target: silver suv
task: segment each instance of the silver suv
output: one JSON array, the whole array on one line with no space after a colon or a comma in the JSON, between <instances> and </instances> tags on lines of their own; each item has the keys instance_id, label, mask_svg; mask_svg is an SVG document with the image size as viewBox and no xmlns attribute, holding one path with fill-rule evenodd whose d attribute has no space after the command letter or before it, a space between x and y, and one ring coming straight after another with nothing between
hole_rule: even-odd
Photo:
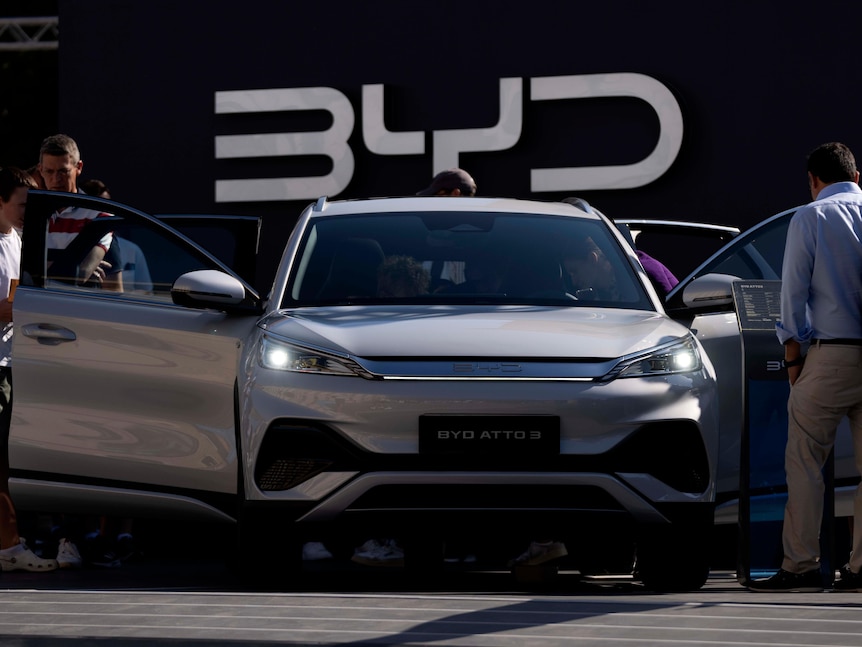
<instances>
[{"instance_id":1,"label":"silver suv","mask_svg":"<svg viewBox=\"0 0 862 647\"><path fill-rule=\"evenodd\" d=\"M718 445L717 392L713 369L694 334L667 316L631 248L608 219L570 204L475 198L400 198L334 202L322 199L304 210L287 244L270 294L265 300L222 263L147 214L92 198L32 191L28 206L23 280L15 299L15 421L10 442L17 497L30 502L135 514L177 515L237 522L241 549L288 555L281 567L300 567L298 546L307 539L396 531L406 536L408 567L437 560L441 541L466 537L503 551L541 531L567 541L570 566L586 573L635 570L647 587L659 590L699 588L708 576L708 538L713 519ZM107 229L120 241L132 241L147 261L151 281L141 286L131 274L122 292L108 292L64 275ZM54 210L78 203L113 214L49 267L45 266L44 227Z\"/></svg>"}]
</instances>

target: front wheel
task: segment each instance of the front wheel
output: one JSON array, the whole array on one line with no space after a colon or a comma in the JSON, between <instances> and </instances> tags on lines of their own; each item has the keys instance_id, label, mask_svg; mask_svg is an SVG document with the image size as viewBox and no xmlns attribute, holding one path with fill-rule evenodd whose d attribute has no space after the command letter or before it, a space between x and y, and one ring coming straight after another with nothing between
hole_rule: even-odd
<instances>
[{"instance_id":1,"label":"front wheel","mask_svg":"<svg viewBox=\"0 0 862 647\"><path fill-rule=\"evenodd\" d=\"M258 511L243 511L237 524L236 551L227 558L228 568L237 580L246 587L269 590L290 588L300 578L302 567L301 550L302 542L279 523L276 516Z\"/></svg>"},{"instance_id":2,"label":"front wheel","mask_svg":"<svg viewBox=\"0 0 862 647\"><path fill-rule=\"evenodd\" d=\"M645 588L658 592L678 592L698 590L707 582L710 569L710 554L712 523L690 524L678 523L658 528L652 528L643 533L637 545L634 576L642 582Z\"/></svg>"}]
</instances>

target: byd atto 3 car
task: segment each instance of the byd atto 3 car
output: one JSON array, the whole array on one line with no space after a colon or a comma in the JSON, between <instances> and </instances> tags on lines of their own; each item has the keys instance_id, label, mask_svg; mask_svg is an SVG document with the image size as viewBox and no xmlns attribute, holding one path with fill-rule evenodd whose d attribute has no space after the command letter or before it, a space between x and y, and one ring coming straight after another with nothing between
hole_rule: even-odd
<instances>
[{"instance_id":1,"label":"byd atto 3 car","mask_svg":"<svg viewBox=\"0 0 862 647\"><path fill-rule=\"evenodd\" d=\"M270 294L265 300L229 268L174 230L141 212L94 198L32 191L28 205L22 280L15 301L16 418L10 442L17 497L34 505L49 500L73 508L237 522L241 553L249 549L280 555L279 567L300 567L298 546L306 539L394 532L406 539L408 566L436 558L434 546L454 536L505 551L545 531L567 542L569 565L585 574L634 569L646 586L660 590L695 589L705 582L710 565L706 547L713 522L718 444L717 388L711 363L688 328L668 318L631 248L608 219L570 204L475 198L400 198L331 202L322 198L303 212L288 242ZM147 276L125 266L123 291L113 293L81 282L75 270L80 257L108 231L147 260ZM46 267L43 230L51 212L73 205L112 213L79 235L80 243Z\"/></svg>"}]
</instances>

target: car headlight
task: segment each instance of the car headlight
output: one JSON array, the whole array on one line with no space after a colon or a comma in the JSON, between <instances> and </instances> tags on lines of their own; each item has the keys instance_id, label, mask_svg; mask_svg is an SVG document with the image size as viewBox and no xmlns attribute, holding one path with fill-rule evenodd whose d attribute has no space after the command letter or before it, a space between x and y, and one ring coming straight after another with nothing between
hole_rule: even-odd
<instances>
[{"instance_id":1,"label":"car headlight","mask_svg":"<svg viewBox=\"0 0 862 647\"><path fill-rule=\"evenodd\" d=\"M294 372L334 375L373 377L359 365L348 357L331 354L311 348L294 345L264 337L261 342L259 360L261 366L269 369Z\"/></svg>"},{"instance_id":2,"label":"car headlight","mask_svg":"<svg viewBox=\"0 0 862 647\"><path fill-rule=\"evenodd\" d=\"M635 354L622 358L618 364L601 379L607 381L618 378L656 376L699 371L702 367L702 362L697 346L692 338L687 338L657 347L645 352Z\"/></svg>"}]
</instances>

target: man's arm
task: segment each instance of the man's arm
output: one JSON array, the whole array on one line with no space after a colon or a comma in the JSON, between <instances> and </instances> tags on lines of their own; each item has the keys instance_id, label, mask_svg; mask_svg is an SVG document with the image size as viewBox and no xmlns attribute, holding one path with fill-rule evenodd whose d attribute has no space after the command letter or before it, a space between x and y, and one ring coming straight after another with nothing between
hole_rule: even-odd
<instances>
[{"instance_id":1,"label":"man's arm","mask_svg":"<svg viewBox=\"0 0 862 647\"><path fill-rule=\"evenodd\" d=\"M106 249L96 244L78 265L76 278L79 286L94 280L101 284L105 274L105 269L100 266L106 254Z\"/></svg>"},{"instance_id":2,"label":"man's arm","mask_svg":"<svg viewBox=\"0 0 862 647\"><path fill-rule=\"evenodd\" d=\"M784 344L785 366L791 386L795 383L801 373L804 361L802 354L801 344L794 339L790 339Z\"/></svg>"},{"instance_id":3,"label":"man's arm","mask_svg":"<svg viewBox=\"0 0 862 647\"><path fill-rule=\"evenodd\" d=\"M0 300L0 323L11 322L13 315L13 303L7 298Z\"/></svg>"},{"instance_id":4,"label":"man's arm","mask_svg":"<svg viewBox=\"0 0 862 647\"><path fill-rule=\"evenodd\" d=\"M775 327L779 341L784 344L791 340L804 344L811 338L813 331L807 317L807 302L810 289L814 255L815 234L806 225L806 221L800 217L806 208L802 208L791 220L787 234L781 279L780 320Z\"/></svg>"}]
</instances>

